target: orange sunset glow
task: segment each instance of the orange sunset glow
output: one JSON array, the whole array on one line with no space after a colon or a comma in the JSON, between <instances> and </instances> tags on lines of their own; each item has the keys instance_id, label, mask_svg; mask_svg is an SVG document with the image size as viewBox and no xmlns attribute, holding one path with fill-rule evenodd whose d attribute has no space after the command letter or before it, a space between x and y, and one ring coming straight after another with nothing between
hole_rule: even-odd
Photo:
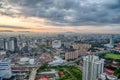
<instances>
[{"instance_id":1,"label":"orange sunset glow","mask_svg":"<svg viewBox=\"0 0 120 80\"><path fill-rule=\"evenodd\" d=\"M3 32L7 30L15 32L21 31L36 32L57 32L61 33L66 32L88 33L119 33L120 28L119 25L119 12L114 12L114 10L110 9L111 8L106 9L106 6L102 6L104 5L108 5L107 1L103 0L101 2L93 0L94 1L86 0L85 2L83 1L77 1L79 0L72 1L66 0L68 1L60 0L54 0L53 2L49 2L53 5L47 4L47 6L44 5L48 2L46 1L35 1L29 0L31 1L23 0L22 0L17 3L17 0L14 1L10 0L4 0L0 1L0 31L4 31ZM116 1L111 1L111 4L109 1L109 5L117 4L117 1L115 0ZM93 5L95 6L97 7L93 7ZM34 2L34 4L31 3ZM114 13L115 13L117 14L115 15ZM70 4L73 3L75 4ZM94 11L91 10L93 9Z\"/></svg>"}]
</instances>

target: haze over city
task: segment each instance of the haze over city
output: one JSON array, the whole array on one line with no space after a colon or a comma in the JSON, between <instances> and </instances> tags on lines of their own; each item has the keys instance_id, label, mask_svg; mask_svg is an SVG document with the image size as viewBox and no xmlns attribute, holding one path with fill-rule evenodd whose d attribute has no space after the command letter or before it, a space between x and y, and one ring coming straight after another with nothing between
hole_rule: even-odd
<instances>
[{"instance_id":1,"label":"haze over city","mask_svg":"<svg viewBox=\"0 0 120 80\"><path fill-rule=\"evenodd\" d=\"M86 33L120 33L119 31L120 29L120 1L118 0L18 0L0 0L0 32L53 32L59 32L59 33L63 32L67 32Z\"/></svg>"}]
</instances>

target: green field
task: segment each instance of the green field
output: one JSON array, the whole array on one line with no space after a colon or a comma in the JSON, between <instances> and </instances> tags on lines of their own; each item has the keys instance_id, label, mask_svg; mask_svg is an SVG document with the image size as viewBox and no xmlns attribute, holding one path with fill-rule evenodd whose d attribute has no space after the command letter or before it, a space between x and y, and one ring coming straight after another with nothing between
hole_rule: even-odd
<instances>
[{"instance_id":1,"label":"green field","mask_svg":"<svg viewBox=\"0 0 120 80\"><path fill-rule=\"evenodd\" d=\"M107 54L103 57L105 58L116 59L120 60L120 55L119 54L115 54L111 53L109 54Z\"/></svg>"},{"instance_id":2,"label":"green field","mask_svg":"<svg viewBox=\"0 0 120 80\"><path fill-rule=\"evenodd\" d=\"M78 68L74 66L49 66L45 64L46 65L41 66L37 71L37 73L44 71L48 71L52 69L54 69L58 71L58 73L63 72L64 72L64 76L62 76L57 80L82 80L82 71ZM40 77L39 76L39 75L38 73L36 78Z\"/></svg>"}]
</instances>

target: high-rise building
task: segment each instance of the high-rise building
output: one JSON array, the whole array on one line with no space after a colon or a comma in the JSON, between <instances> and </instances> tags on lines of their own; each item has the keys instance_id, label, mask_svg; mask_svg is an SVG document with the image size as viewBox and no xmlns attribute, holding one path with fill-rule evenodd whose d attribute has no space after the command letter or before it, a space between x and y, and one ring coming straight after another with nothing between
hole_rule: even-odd
<instances>
[{"instance_id":1,"label":"high-rise building","mask_svg":"<svg viewBox=\"0 0 120 80\"><path fill-rule=\"evenodd\" d=\"M17 51L18 46L17 45L17 38L13 37L11 37L5 41L5 49L11 51Z\"/></svg>"},{"instance_id":2,"label":"high-rise building","mask_svg":"<svg viewBox=\"0 0 120 80\"><path fill-rule=\"evenodd\" d=\"M11 61L7 59L0 59L0 76L3 78L10 78L12 75L11 65Z\"/></svg>"},{"instance_id":3,"label":"high-rise building","mask_svg":"<svg viewBox=\"0 0 120 80\"><path fill-rule=\"evenodd\" d=\"M109 37L109 44L105 44L104 46L111 49L114 48L114 41L113 37L115 36L111 35Z\"/></svg>"},{"instance_id":4,"label":"high-rise building","mask_svg":"<svg viewBox=\"0 0 120 80\"><path fill-rule=\"evenodd\" d=\"M65 55L65 60L75 59L78 58L78 53L75 51L69 51L71 52L66 52Z\"/></svg>"},{"instance_id":5,"label":"high-rise building","mask_svg":"<svg viewBox=\"0 0 120 80\"><path fill-rule=\"evenodd\" d=\"M72 45L74 49L79 50L82 52L87 52L90 47L91 49L91 44L85 44L75 43Z\"/></svg>"},{"instance_id":6,"label":"high-rise building","mask_svg":"<svg viewBox=\"0 0 120 80\"><path fill-rule=\"evenodd\" d=\"M9 45L11 46L10 49L12 51L17 51L17 38L13 37L12 36L9 40Z\"/></svg>"},{"instance_id":7,"label":"high-rise building","mask_svg":"<svg viewBox=\"0 0 120 80\"><path fill-rule=\"evenodd\" d=\"M0 39L0 49L4 50L5 48L5 39Z\"/></svg>"},{"instance_id":8,"label":"high-rise building","mask_svg":"<svg viewBox=\"0 0 120 80\"><path fill-rule=\"evenodd\" d=\"M88 56L83 57L83 75L82 80L94 80L98 79L103 72L104 63L104 59L99 59L99 57L97 56L92 55L88 55Z\"/></svg>"},{"instance_id":9,"label":"high-rise building","mask_svg":"<svg viewBox=\"0 0 120 80\"><path fill-rule=\"evenodd\" d=\"M114 44L113 35L111 35L110 38L110 43L109 44L113 46Z\"/></svg>"}]
</instances>

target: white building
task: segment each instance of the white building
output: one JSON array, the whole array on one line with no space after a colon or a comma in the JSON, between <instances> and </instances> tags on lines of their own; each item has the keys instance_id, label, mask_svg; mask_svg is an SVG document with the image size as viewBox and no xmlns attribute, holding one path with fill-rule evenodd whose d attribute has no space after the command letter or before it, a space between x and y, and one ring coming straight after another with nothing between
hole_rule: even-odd
<instances>
[{"instance_id":1,"label":"white building","mask_svg":"<svg viewBox=\"0 0 120 80\"><path fill-rule=\"evenodd\" d=\"M34 59L30 59L29 62L29 64L34 65L35 61Z\"/></svg>"},{"instance_id":2,"label":"white building","mask_svg":"<svg viewBox=\"0 0 120 80\"><path fill-rule=\"evenodd\" d=\"M16 51L17 47L17 39L15 37L11 37L8 39L6 39L5 44L5 49L11 51Z\"/></svg>"},{"instance_id":3,"label":"white building","mask_svg":"<svg viewBox=\"0 0 120 80\"><path fill-rule=\"evenodd\" d=\"M11 61L7 59L3 59L5 60L0 60L0 76L4 78L10 78L12 75L11 65Z\"/></svg>"},{"instance_id":4,"label":"white building","mask_svg":"<svg viewBox=\"0 0 120 80\"><path fill-rule=\"evenodd\" d=\"M61 65L65 63L67 61L60 59L62 58L60 58L56 56L55 57L54 56L55 60L51 62L48 63L49 65L54 66Z\"/></svg>"},{"instance_id":5,"label":"white building","mask_svg":"<svg viewBox=\"0 0 120 80\"><path fill-rule=\"evenodd\" d=\"M104 46L106 46L108 48L114 48L114 42L113 35L111 35L109 40L109 44L105 44Z\"/></svg>"},{"instance_id":6,"label":"white building","mask_svg":"<svg viewBox=\"0 0 120 80\"><path fill-rule=\"evenodd\" d=\"M19 64L23 65L29 63L29 59L31 58L25 57L21 58L20 59Z\"/></svg>"},{"instance_id":7,"label":"white building","mask_svg":"<svg viewBox=\"0 0 120 80\"><path fill-rule=\"evenodd\" d=\"M0 51L0 55L6 55L6 51Z\"/></svg>"},{"instance_id":8,"label":"white building","mask_svg":"<svg viewBox=\"0 0 120 80\"><path fill-rule=\"evenodd\" d=\"M56 40L52 41L52 47L55 48L60 48L61 46L61 41L59 40Z\"/></svg>"},{"instance_id":9,"label":"white building","mask_svg":"<svg viewBox=\"0 0 120 80\"><path fill-rule=\"evenodd\" d=\"M20 59L19 64L22 65L28 64L33 65L34 65L35 61L34 59L31 59L27 57L24 57Z\"/></svg>"},{"instance_id":10,"label":"white building","mask_svg":"<svg viewBox=\"0 0 120 80\"><path fill-rule=\"evenodd\" d=\"M118 80L116 76L112 75L109 75L105 73L104 73L100 75L100 78L103 80L109 79L110 80Z\"/></svg>"},{"instance_id":11,"label":"white building","mask_svg":"<svg viewBox=\"0 0 120 80\"><path fill-rule=\"evenodd\" d=\"M82 80L95 80L100 77L100 76L103 72L104 63L104 59L99 59L99 57L97 56L92 55L88 55L88 56L83 57L83 75Z\"/></svg>"}]
</instances>

